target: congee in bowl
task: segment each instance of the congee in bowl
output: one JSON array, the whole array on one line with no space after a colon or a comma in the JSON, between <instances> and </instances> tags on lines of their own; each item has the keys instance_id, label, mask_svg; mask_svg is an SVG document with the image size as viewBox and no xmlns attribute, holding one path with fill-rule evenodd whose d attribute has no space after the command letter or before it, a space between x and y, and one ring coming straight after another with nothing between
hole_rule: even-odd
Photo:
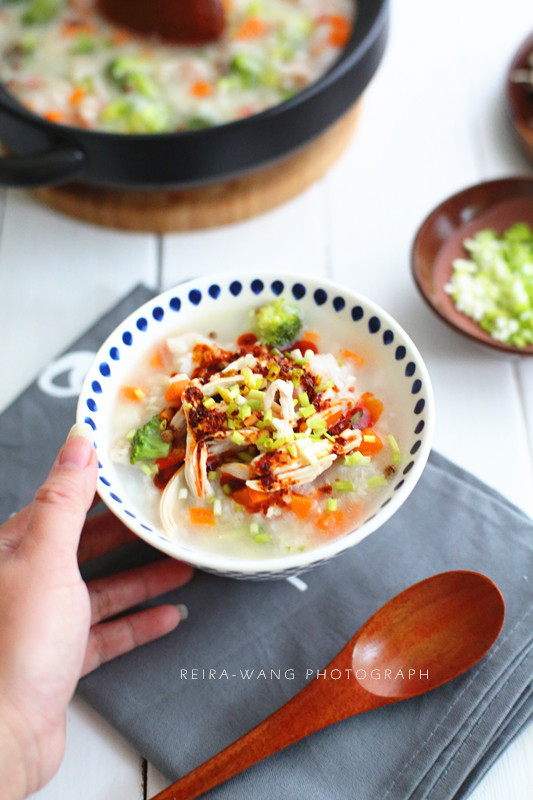
<instances>
[{"instance_id":1,"label":"congee in bowl","mask_svg":"<svg viewBox=\"0 0 533 800\"><path fill-rule=\"evenodd\" d=\"M398 507L414 485L427 458L432 424L432 394L422 361L399 327L374 305L332 284L293 279L273 280L269 290L261 279L218 280L216 284L200 280L157 297L122 325L102 347L79 400L78 418L93 425L101 468L100 492L113 511L140 535L172 555L221 572L276 574L317 562L353 544L383 522Z\"/></svg>"}]
</instances>

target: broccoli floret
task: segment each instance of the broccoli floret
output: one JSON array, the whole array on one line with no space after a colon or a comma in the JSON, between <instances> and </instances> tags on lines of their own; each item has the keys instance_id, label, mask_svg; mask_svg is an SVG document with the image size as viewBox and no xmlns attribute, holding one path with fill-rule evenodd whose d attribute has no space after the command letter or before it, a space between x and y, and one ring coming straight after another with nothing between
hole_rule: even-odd
<instances>
[{"instance_id":1,"label":"broccoli floret","mask_svg":"<svg viewBox=\"0 0 533 800\"><path fill-rule=\"evenodd\" d=\"M278 347L285 347L293 342L301 331L302 323L299 309L293 305L286 303L282 297L265 304L253 313L253 318L255 331L260 341L266 345Z\"/></svg>"},{"instance_id":2,"label":"broccoli floret","mask_svg":"<svg viewBox=\"0 0 533 800\"><path fill-rule=\"evenodd\" d=\"M157 95L157 88L153 81L146 74L147 66L146 62L139 59L128 57L118 57L111 61L107 69L108 76L115 85L125 92L135 92L146 97L153 98Z\"/></svg>"},{"instance_id":3,"label":"broccoli floret","mask_svg":"<svg viewBox=\"0 0 533 800\"><path fill-rule=\"evenodd\" d=\"M131 442L131 453L130 462L134 464L140 461L146 461L168 456L171 448L170 443L162 441L161 436L162 426L157 414L150 421L136 431Z\"/></svg>"},{"instance_id":4,"label":"broccoli floret","mask_svg":"<svg viewBox=\"0 0 533 800\"><path fill-rule=\"evenodd\" d=\"M63 4L63 0L34 0L20 18L23 25L27 25L42 24L51 21L59 12Z\"/></svg>"},{"instance_id":5,"label":"broccoli floret","mask_svg":"<svg viewBox=\"0 0 533 800\"><path fill-rule=\"evenodd\" d=\"M168 111L163 104L136 99L130 99L123 96L110 102L104 109L100 115L100 120L108 125L111 130L124 133L159 133L168 131L170 126Z\"/></svg>"}]
</instances>

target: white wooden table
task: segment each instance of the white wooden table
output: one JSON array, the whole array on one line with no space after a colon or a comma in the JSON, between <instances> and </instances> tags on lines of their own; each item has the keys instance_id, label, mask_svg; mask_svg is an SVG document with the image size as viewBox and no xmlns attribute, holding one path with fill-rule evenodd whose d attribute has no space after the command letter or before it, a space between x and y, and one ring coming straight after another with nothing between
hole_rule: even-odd
<instances>
[{"instance_id":1,"label":"white wooden table","mask_svg":"<svg viewBox=\"0 0 533 800\"><path fill-rule=\"evenodd\" d=\"M413 234L426 213L444 197L478 180L531 171L511 136L503 104L503 77L515 48L533 28L531 0L509 0L497 6L482 0L450 0L439 4L425 0L403 0L394 5L389 48L383 64L365 98L361 119L350 149L327 177L295 201L254 221L208 232L164 236L122 234L77 223L44 209L25 193L10 191L2 199L3 216L0 243L0 317L3 329L0 408L4 407L62 349L140 280L161 290L188 276L252 267L259 273L286 268L331 277L361 291L389 310L410 333L424 355L433 379L437 403L436 448L533 514L532 469L533 437L533 359L502 357L462 339L432 316L417 294L409 270L409 252ZM41 800L97 800L145 800L168 783L83 702L74 699L70 707L66 758L55 780L36 796ZM529 800L533 783L533 729L531 725L506 751L472 795L475 800ZM490 433L499 425L506 433L505 459Z\"/></svg>"}]
</instances>

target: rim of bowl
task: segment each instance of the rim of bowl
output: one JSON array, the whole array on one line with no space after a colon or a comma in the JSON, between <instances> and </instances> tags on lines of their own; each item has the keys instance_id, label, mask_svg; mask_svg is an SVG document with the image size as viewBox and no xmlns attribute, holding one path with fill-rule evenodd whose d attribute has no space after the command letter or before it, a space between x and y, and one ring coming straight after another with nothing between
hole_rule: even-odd
<instances>
[{"instance_id":1,"label":"rim of bowl","mask_svg":"<svg viewBox=\"0 0 533 800\"><path fill-rule=\"evenodd\" d=\"M378 509L370 519L354 530L331 542L301 553L284 556L258 559L241 559L201 550L187 549L180 553L180 542L169 542L159 537L156 545L153 540L158 534L138 530L139 526L117 507L108 505L98 489L98 494L110 510L132 531L151 546L177 559L186 561L196 567L208 569L221 573L237 573L243 576L266 572L271 573L297 572L329 559L355 545L379 528L397 511L414 489L424 469L431 450L435 423L435 406L433 390L428 370L418 349L401 325L379 305L365 296L348 287L333 280L305 276L300 273L275 272L265 276L271 285L276 279L285 282L301 282L308 287L331 289L350 297L351 301L362 306L380 316L394 332L400 334L420 372L426 392L426 425L420 435L422 443L416 455L413 467L405 477L403 484L384 506ZM240 281L259 277L256 271L249 270L236 272L225 272L186 281L168 289L142 304L119 323L101 345L84 380L77 404L76 418L78 422L83 422L87 414L84 405L94 378L93 371L102 358L106 359L110 347L119 331L155 305L162 305L166 298L170 299L180 292L187 294L193 288L203 288L214 282L230 284L234 280Z\"/></svg>"},{"instance_id":2,"label":"rim of bowl","mask_svg":"<svg viewBox=\"0 0 533 800\"><path fill-rule=\"evenodd\" d=\"M239 130L252 120L261 120L271 118L300 105L317 94L326 90L347 72L366 52L380 32L387 19L389 0L377 0L378 8L374 13L370 1L368 7L371 17L366 28L360 30L356 20L351 37L335 62L323 75L290 98L243 119L231 121L204 129L141 134L137 133L127 134L110 131L92 130L69 125L51 122L23 105L7 89L4 83L0 81L0 105L8 103L11 114L15 114L20 118L33 124L37 122L55 134L65 132L75 136L82 132L84 138L94 138L102 136L110 140L123 141L126 136L128 141L167 139L172 137L185 138L211 135L219 128ZM358 0L354 0L357 10Z\"/></svg>"},{"instance_id":3,"label":"rim of bowl","mask_svg":"<svg viewBox=\"0 0 533 800\"><path fill-rule=\"evenodd\" d=\"M531 201L533 207L533 176L523 175L516 175L480 182L466 187L447 197L433 208L422 221L413 239L410 262L413 279L421 296L431 310L449 327L456 332L472 341L503 354L516 355L524 357L533 355L533 345L521 348L484 337L481 328L478 334L463 328L458 324L436 305L424 279L421 277L419 252L421 239L434 222L448 206L462 207L463 203L458 201L466 201L471 194L487 189L521 185L531 187ZM454 236L459 229L474 222L477 217L502 203L528 195L524 194L513 194L512 189L509 193L488 204L471 218L460 226L454 227ZM449 237L440 244L431 266L431 274L433 274L436 257ZM471 320L467 315L463 315L466 319Z\"/></svg>"}]
</instances>

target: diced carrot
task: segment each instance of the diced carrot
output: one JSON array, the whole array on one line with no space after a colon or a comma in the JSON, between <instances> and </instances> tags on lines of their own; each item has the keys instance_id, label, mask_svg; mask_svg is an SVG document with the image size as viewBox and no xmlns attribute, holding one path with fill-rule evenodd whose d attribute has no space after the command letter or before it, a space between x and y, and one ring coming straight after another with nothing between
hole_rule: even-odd
<instances>
[{"instance_id":1,"label":"diced carrot","mask_svg":"<svg viewBox=\"0 0 533 800\"><path fill-rule=\"evenodd\" d=\"M45 119L51 122L56 123L60 123L64 121L65 117L64 112L53 110L49 110L44 115Z\"/></svg>"},{"instance_id":2,"label":"diced carrot","mask_svg":"<svg viewBox=\"0 0 533 800\"><path fill-rule=\"evenodd\" d=\"M370 392L365 392L360 398L365 408L369 411L371 418L371 424L374 425L379 419L382 413L384 407L383 403Z\"/></svg>"},{"instance_id":3,"label":"diced carrot","mask_svg":"<svg viewBox=\"0 0 533 800\"><path fill-rule=\"evenodd\" d=\"M150 366L156 368L163 368L166 362L167 350L166 345L157 349L153 354L150 359Z\"/></svg>"},{"instance_id":4,"label":"diced carrot","mask_svg":"<svg viewBox=\"0 0 533 800\"><path fill-rule=\"evenodd\" d=\"M197 81L192 85L190 90L192 95L196 97L208 97L212 95L214 90L213 84L207 81Z\"/></svg>"},{"instance_id":5,"label":"diced carrot","mask_svg":"<svg viewBox=\"0 0 533 800\"><path fill-rule=\"evenodd\" d=\"M332 428L342 419L345 414L345 409L341 409L326 417L328 430Z\"/></svg>"},{"instance_id":6,"label":"diced carrot","mask_svg":"<svg viewBox=\"0 0 533 800\"><path fill-rule=\"evenodd\" d=\"M273 498L272 493L255 490L245 486L233 492L232 497L234 501L243 506L252 513L261 509L262 505L270 502Z\"/></svg>"},{"instance_id":7,"label":"diced carrot","mask_svg":"<svg viewBox=\"0 0 533 800\"><path fill-rule=\"evenodd\" d=\"M251 17L242 24L234 33L233 38L239 40L247 40L256 38L264 34L268 29L268 24L263 20L257 17Z\"/></svg>"},{"instance_id":8,"label":"diced carrot","mask_svg":"<svg viewBox=\"0 0 533 800\"><path fill-rule=\"evenodd\" d=\"M121 28L115 28L112 33L111 36L112 43L115 45L121 45L126 43L131 40L132 36L128 30Z\"/></svg>"},{"instance_id":9,"label":"diced carrot","mask_svg":"<svg viewBox=\"0 0 533 800\"><path fill-rule=\"evenodd\" d=\"M139 387L126 385L121 387L120 391L120 395L122 399L135 402L140 402L145 396L145 392Z\"/></svg>"},{"instance_id":10,"label":"diced carrot","mask_svg":"<svg viewBox=\"0 0 533 800\"><path fill-rule=\"evenodd\" d=\"M329 14L325 16L331 27L329 38L329 41L332 46L339 47L345 47L350 38L352 27L350 20L342 15L336 14Z\"/></svg>"},{"instance_id":11,"label":"diced carrot","mask_svg":"<svg viewBox=\"0 0 533 800\"><path fill-rule=\"evenodd\" d=\"M78 22L67 22L62 27L62 35L69 38L82 34L91 35L95 33L97 29L94 23L88 22L76 23Z\"/></svg>"},{"instance_id":12,"label":"diced carrot","mask_svg":"<svg viewBox=\"0 0 533 800\"><path fill-rule=\"evenodd\" d=\"M194 524L208 526L215 526L216 524L213 508L191 507L189 511L191 522Z\"/></svg>"},{"instance_id":13,"label":"diced carrot","mask_svg":"<svg viewBox=\"0 0 533 800\"><path fill-rule=\"evenodd\" d=\"M169 385L165 393L165 398L168 403L174 403L180 401L182 394L188 383L188 381L172 381Z\"/></svg>"},{"instance_id":14,"label":"diced carrot","mask_svg":"<svg viewBox=\"0 0 533 800\"><path fill-rule=\"evenodd\" d=\"M229 13L233 8L234 4L234 0L222 0L222 3L223 9L225 13Z\"/></svg>"},{"instance_id":15,"label":"diced carrot","mask_svg":"<svg viewBox=\"0 0 533 800\"><path fill-rule=\"evenodd\" d=\"M72 92L69 99L69 104L72 106L77 106L83 99L86 95L86 91L80 87L76 87Z\"/></svg>"},{"instance_id":16,"label":"diced carrot","mask_svg":"<svg viewBox=\"0 0 533 800\"><path fill-rule=\"evenodd\" d=\"M184 446L174 448L167 457L158 458L155 462L160 470L163 470L176 465L184 461L186 452L185 444Z\"/></svg>"},{"instance_id":17,"label":"diced carrot","mask_svg":"<svg viewBox=\"0 0 533 800\"><path fill-rule=\"evenodd\" d=\"M337 510L333 511L327 512L318 517L315 524L318 529L327 536L333 536L343 532L344 514L343 510Z\"/></svg>"},{"instance_id":18,"label":"diced carrot","mask_svg":"<svg viewBox=\"0 0 533 800\"><path fill-rule=\"evenodd\" d=\"M290 500L290 507L297 517L303 520L308 517L313 505L313 498L309 496L292 493Z\"/></svg>"},{"instance_id":19,"label":"diced carrot","mask_svg":"<svg viewBox=\"0 0 533 800\"><path fill-rule=\"evenodd\" d=\"M372 456L378 453L383 447L383 443L382 441L372 428L366 428L361 431L363 438L359 447L357 448L360 453L365 456Z\"/></svg>"},{"instance_id":20,"label":"diced carrot","mask_svg":"<svg viewBox=\"0 0 533 800\"><path fill-rule=\"evenodd\" d=\"M346 360L352 361L357 367L363 366L365 362L364 358L363 358L354 352L348 349L344 349L342 352L342 357Z\"/></svg>"}]
</instances>

